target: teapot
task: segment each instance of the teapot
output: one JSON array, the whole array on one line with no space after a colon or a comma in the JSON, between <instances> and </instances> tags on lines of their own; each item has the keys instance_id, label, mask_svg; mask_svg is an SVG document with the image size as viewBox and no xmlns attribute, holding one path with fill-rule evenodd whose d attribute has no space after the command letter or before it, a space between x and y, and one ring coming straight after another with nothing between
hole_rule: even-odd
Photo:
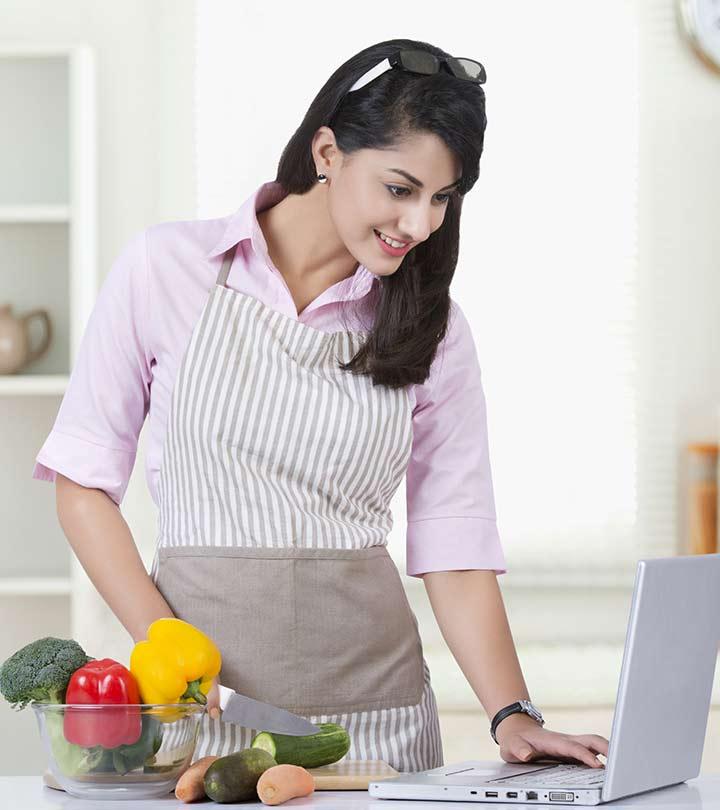
<instances>
[{"instance_id":1,"label":"teapot","mask_svg":"<svg viewBox=\"0 0 720 810\"><path fill-rule=\"evenodd\" d=\"M13 374L43 356L49 347L51 341L52 331L51 323L48 312L42 309L35 309L23 315L13 315L11 304L0 305L0 374ZM29 327L30 321L35 318L40 318L44 325L44 334L37 348L31 348Z\"/></svg>"}]
</instances>

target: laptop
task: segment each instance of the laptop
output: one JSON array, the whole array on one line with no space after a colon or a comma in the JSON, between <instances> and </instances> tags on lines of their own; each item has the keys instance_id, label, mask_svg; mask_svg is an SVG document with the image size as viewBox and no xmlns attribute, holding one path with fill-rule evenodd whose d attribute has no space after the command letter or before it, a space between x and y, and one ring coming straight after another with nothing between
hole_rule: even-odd
<instances>
[{"instance_id":1,"label":"laptop","mask_svg":"<svg viewBox=\"0 0 720 810\"><path fill-rule=\"evenodd\" d=\"M378 798L504 803L594 805L680 783L699 776L720 638L720 553L640 560L637 567L606 766L603 770L580 764L536 761L524 764L470 760L419 772L405 774L369 784L369 795Z\"/></svg>"}]
</instances>

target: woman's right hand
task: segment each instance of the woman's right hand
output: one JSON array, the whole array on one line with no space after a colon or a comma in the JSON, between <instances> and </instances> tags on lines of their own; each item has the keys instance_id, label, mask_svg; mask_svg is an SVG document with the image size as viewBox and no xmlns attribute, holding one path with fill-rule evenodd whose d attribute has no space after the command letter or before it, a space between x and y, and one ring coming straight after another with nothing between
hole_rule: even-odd
<instances>
[{"instance_id":1,"label":"woman's right hand","mask_svg":"<svg viewBox=\"0 0 720 810\"><path fill-rule=\"evenodd\" d=\"M218 719L222 713L219 703L219 691L218 687L219 683L217 675L213 680L211 688L207 695L207 703L206 705L209 716L213 719Z\"/></svg>"}]
</instances>

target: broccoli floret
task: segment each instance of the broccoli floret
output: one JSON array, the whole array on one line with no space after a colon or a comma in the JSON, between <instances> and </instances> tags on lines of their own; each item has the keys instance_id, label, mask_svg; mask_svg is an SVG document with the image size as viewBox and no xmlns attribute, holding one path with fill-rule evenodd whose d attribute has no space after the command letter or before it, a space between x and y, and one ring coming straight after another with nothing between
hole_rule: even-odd
<instances>
[{"instance_id":1,"label":"broccoli floret","mask_svg":"<svg viewBox=\"0 0 720 810\"><path fill-rule=\"evenodd\" d=\"M14 709L20 710L33 701L60 703L64 701L66 687L73 672L92 660L75 640L46 637L30 643L16 652L0 666L0 691Z\"/></svg>"}]
</instances>

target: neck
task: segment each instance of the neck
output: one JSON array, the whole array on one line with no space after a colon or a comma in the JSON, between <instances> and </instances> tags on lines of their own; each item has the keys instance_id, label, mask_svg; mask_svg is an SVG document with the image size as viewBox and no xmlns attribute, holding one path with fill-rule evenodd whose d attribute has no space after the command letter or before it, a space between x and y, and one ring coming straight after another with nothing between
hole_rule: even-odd
<instances>
[{"instance_id":1,"label":"neck","mask_svg":"<svg viewBox=\"0 0 720 810\"><path fill-rule=\"evenodd\" d=\"M288 194L277 204L257 214L258 222L265 238L271 260L280 273L290 282L314 285L321 282L329 286L353 275L359 265L338 237L327 208L327 188L317 183L310 191L304 194Z\"/></svg>"}]
</instances>

